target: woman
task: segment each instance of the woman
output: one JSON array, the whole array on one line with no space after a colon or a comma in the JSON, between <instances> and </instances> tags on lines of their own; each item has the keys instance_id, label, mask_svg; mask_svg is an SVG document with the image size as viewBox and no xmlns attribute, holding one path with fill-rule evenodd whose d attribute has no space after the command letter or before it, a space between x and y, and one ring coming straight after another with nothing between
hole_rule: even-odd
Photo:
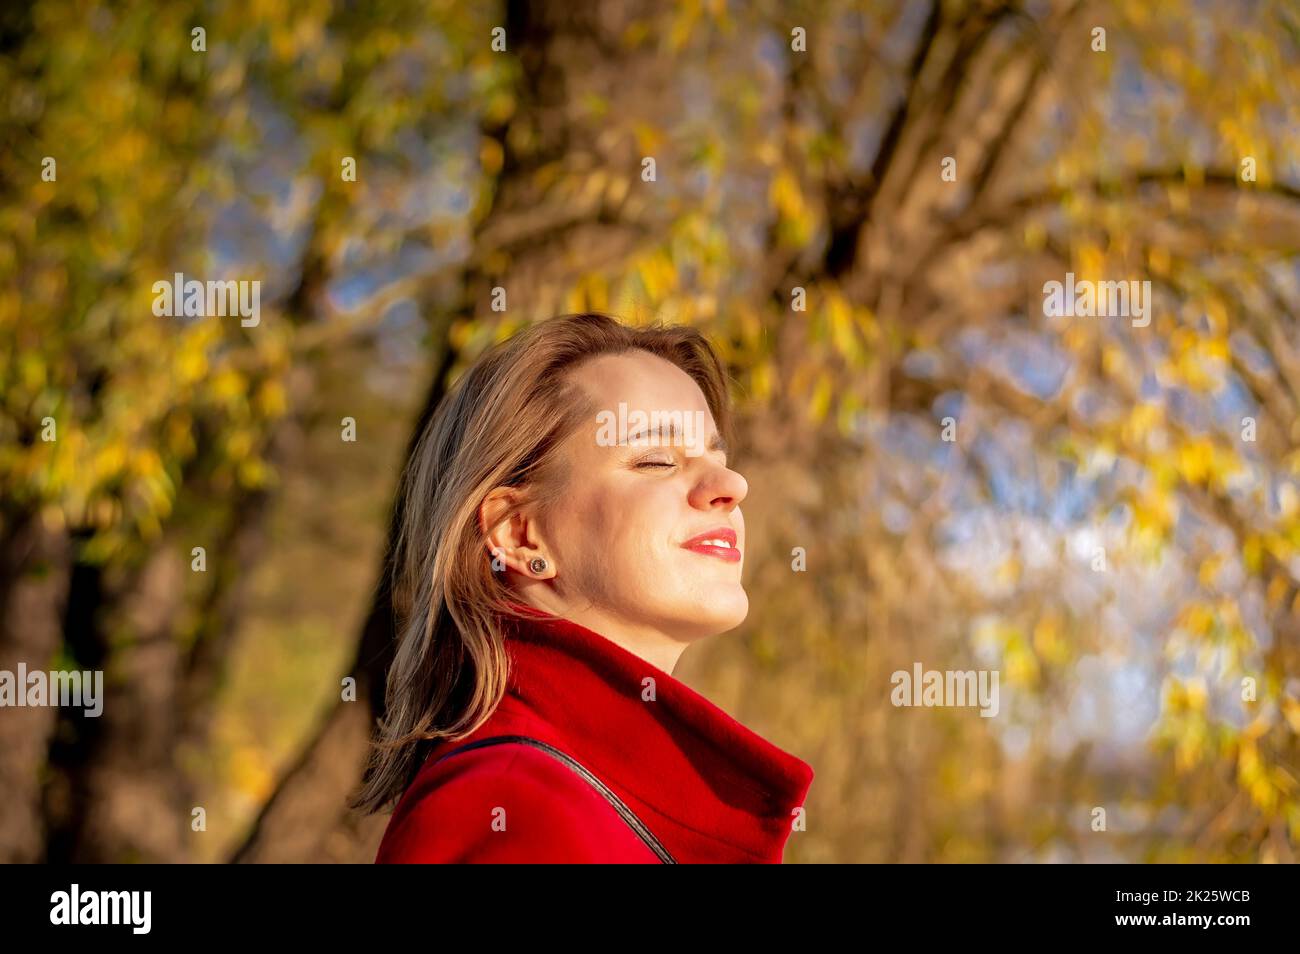
<instances>
[{"instance_id":1,"label":"woman","mask_svg":"<svg viewBox=\"0 0 1300 954\"><path fill-rule=\"evenodd\" d=\"M813 778L811 767L761 738L671 675L686 646L740 625L749 610L741 579L746 481L727 465L728 398L721 364L701 334L686 327L629 328L602 314L562 316L533 326L486 354L459 382L423 431L404 476L394 595L403 623L387 686L387 710L358 807L375 812L400 796L378 852L378 862L780 862Z\"/></svg>"}]
</instances>

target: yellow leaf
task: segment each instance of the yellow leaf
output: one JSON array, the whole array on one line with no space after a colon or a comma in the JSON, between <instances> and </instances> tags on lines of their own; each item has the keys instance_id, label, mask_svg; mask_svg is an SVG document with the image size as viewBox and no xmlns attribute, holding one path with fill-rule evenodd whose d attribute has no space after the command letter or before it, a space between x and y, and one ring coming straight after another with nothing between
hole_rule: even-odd
<instances>
[{"instance_id":1,"label":"yellow leaf","mask_svg":"<svg viewBox=\"0 0 1300 954\"><path fill-rule=\"evenodd\" d=\"M832 395L832 386L829 373L823 372L818 378L810 404L810 416L814 422L821 423L825 418L829 409Z\"/></svg>"}]
</instances>

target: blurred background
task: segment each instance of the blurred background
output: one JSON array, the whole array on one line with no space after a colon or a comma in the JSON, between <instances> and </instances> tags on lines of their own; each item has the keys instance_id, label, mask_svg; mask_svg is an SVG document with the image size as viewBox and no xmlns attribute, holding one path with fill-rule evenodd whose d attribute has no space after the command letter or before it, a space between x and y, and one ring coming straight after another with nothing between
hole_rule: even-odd
<instances>
[{"instance_id":1,"label":"blurred background","mask_svg":"<svg viewBox=\"0 0 1300 954\"><path fill-rule=\"evenodd\" d=\"M749 480L748 622L686 653L676 675L815 769L806 827L787 848L787 862L1294 861L1300 844L1300 9L1294 2L1132 0L498 3L249 0L244 3L41 1L0 15L0 667L103 669L107 699L98 720L64 708L0 708L0 858L9 861L371 861L387 817L347 814L381 696L394 622L382 576L393 491L412 436L451 383L488 344L553 313L593 309L702 327L726 359L741 417L739 468ZM923 667L1001 672L1000 712L894 707L890 675ZM261 319L156 317L152 284L174 276L261 281ZM1044 317L1043 282L1076 278L1151 281L1151 320Z\"/></svg>"}]
</instances>

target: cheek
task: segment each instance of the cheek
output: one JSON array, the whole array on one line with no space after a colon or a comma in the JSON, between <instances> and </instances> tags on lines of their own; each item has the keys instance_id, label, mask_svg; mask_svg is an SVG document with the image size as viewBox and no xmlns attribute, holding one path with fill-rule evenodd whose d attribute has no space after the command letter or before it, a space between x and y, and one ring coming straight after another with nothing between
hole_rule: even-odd
<instances>
[{"instance_id":1,"label":"cheek","mask_svg":"<svg viewBox=\"0 0 1300 954\"><path fill-rule=\"evenodd\" d=\"M674 523L673 498L667 483L657 486L647 484L626 486L616 481L608 485L572 487L557 506L554 535L556 550L571 575L570 580L584 589L608 592L651 585L664 574Z\"/></svg>"}]
</instances>

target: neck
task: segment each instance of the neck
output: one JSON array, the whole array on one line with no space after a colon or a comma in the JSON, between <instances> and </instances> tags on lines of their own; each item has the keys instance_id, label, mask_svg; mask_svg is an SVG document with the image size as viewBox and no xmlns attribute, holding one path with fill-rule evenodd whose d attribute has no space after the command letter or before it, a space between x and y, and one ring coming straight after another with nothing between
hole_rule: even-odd
<instances>
[{"instance_id":1,"label":"neck","mask_svg":"<svg viewBox=\"0 0 1300 954\"><path fill-rule=\"evenodd\" d=\"M595 632L671 675L687 644L654 625L632 620L590 604L575 605L560 598L551 589L528 587L519 593L520 602L553 615L570 620Z\"/></svg>"}]
</instances>

